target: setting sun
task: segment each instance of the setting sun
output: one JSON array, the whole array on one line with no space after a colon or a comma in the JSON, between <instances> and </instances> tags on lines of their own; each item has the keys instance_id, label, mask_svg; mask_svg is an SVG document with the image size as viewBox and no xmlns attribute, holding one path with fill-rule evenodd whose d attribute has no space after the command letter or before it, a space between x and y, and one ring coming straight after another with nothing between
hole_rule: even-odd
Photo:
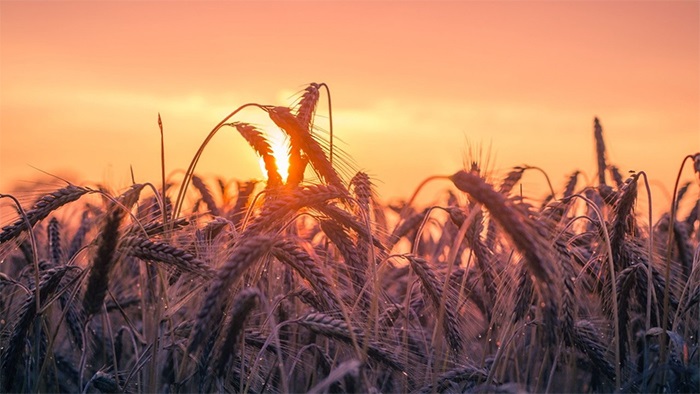
<instances>
[{"instance_id":1,"label":"setting sun","mask_svg":"<svg viewBox=\"0 0 700 394\"><path fill-rule=\"evenodd\" d=\"M289 171L289 140L287 136L277 128L272 127L266 130L266 136L271 148L274 159L277 166L278 173L282 179L286 182ZM259 158L259 165L264 178L267 179L267 172L263 158Z\"/></svg>"}]
</instances>

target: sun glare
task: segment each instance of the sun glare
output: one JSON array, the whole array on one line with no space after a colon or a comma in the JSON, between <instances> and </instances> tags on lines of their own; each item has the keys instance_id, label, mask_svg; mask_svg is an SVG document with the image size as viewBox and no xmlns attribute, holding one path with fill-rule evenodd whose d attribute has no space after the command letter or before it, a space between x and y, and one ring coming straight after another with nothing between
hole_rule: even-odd
<instances>
[{"instance_id":1,"label":"sun glare","mask_svg":"<svg viewBox=\"0 0 700 394\"><path fill-rule=\"evenodd\" d=\"M271 128L266 131L266 136L271 148L273 156L275 160L279 174L284 181L287 180L289 169L289 141L287 136L277 128ZM267 172L265 168L265 164L262 158L259 158L259 163L263 176L267 179Z\"/></svg>"}]
</instances>

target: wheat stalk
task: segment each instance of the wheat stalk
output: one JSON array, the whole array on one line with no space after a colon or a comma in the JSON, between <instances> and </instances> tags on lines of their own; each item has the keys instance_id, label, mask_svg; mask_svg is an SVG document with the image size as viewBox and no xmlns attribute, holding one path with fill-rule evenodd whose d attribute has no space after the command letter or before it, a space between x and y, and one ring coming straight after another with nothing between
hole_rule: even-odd
<instances>
[{"instance_id":1,"label":"wheat stalk","mask_svg":"<svg viewBox=\"0 0 700 394\"><path fill-rule=\"evenodd\" d=\"M299 102L296 113L296 117L300 125L306 130L311 131L312 127L312 123L317 104L320 96L319 91L320 85L317 83L312 83L304 89L304 92Z\"/></svg>"},{"instance_id":2,"label":"wheat stalk","mask_svg":"<svg viewBox=\"0 0 700 394\"><path fill-rule=\"evenodd\" d=\"M133 205L137 203L141 192L148 184L134 184L127 189L127 190L117 197L117 203L122 205L126 211L130 210Z\"/></svg>"},{"instance_id":3,"label":"wheat stalk","mask_svg":"<svg viewBox=\"0 0 700 394\"><path fill-rule=\"evenodd\" d=\"M359 172L351 179L350 184L352 186L352 190L358 203L358 208L363 210L368 213L372 195L371 182L369 176L363 172Z\"/></svg>"},{"instance_id":4,"label":"wheat stalk","mask_svg":"<svg viewBox=\"0 0 700 394\"><path fill-rule=\"evenodd\" d=\"M622 175L618 167L614 165L610 165L608 168L609 172L617 187L620 188L623 186L624 182Z\"/></svg>"},{"instance_id":5,"label":"wheat stalk","mask_svg":"<svg viewBox=\"0 0 700 394\"><path fill-rule=\"evenodd\" d=\"M387 247L390 251L397 242L403 237L413 230L417 230L418 226L422 223L430 211L430 208L426 208L420 212L414 213L399 224L394 229L389 237L389 241Z\"/></svg>"}]
</instances>

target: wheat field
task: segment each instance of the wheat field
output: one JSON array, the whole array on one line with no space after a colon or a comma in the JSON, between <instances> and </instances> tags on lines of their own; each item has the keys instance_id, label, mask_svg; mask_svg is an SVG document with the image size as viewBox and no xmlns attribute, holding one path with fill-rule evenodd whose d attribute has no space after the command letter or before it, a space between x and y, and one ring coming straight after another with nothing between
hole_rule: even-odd
<instances>
[{"instance_id":1,"label":"wheat field","mask_svg":"<svg viewBox=\"0 0 700 394\"><path fill-rule=\"evenodd\" d=\"M635 172L625 178L607 158L601 121L594 119L591 148L598 157L595 178L585 185L579 169L560 185L553 181L548 197L541 201L517 192L522 177L542 170L528 166L516 166L504 178L495 178L476 159L452 174L436 175L422 182L445 182L444 198L427 208L413 203L421 188L401 204L382 204L374 193L372 179L354 166L334 145L332 125L329 135L319 134L314 127L316 103L331 96L326 84L311 83L291 107L245 104L221 121L204 140L186 170L116 192L103 185L66 184L29 202L27 196L0 195L0 201L18 212L0 231L0 392L280 392L285 393L366 392L700 392L700 228L700 152L680 158L672 205L638 213L636 198L652 199L645 172ZM235 180L235 173L211 180L197 175L197 163L214 134L229 127L239 133L261 159L267 180ZM279 175L279 160L263 132L237 115L245 106L264 111L289 138L288 176Z\"/></svg>"}]
</instances>

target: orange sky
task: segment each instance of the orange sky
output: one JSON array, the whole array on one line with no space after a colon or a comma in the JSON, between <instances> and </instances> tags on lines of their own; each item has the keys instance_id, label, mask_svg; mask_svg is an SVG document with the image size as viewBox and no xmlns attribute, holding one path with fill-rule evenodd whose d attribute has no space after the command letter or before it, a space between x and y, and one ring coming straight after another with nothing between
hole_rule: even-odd
<instances>
[{"instance_id":1,"label":"orange sky","mask_svg":"<svg viewBox=\"0 0 700 394\"><path fill-rule=\"evenodd\" d=\"M492 147L491 169L503 173L515 165L528 164L543 167L560 190L567 175L578 168L594 178L593 116L602 118L610 160L624 170L646 170L651 179L671 188L682 157L700 151L700 1L660 2L371 2L353 3L321 2L0 2L0 193L12 192L14 185L33 181L42 171L74 175L77 182L103 182L120 189L130 184L130 165L138 182L160 183L158 112L165 125L167 171L185 168L209 130L234 108L248 102L289 106L294 94L310 82L327 82L332 89L336 135L357 167L373 176L383 198L406 197L428 175L456 172L471 144ZM242 179L261 176L256 158L243 139L229 128L213 139L198 168L200 174ZM544 181L534 173L524 180L525 193L540 188ZM264 123L264 114L250 109L235 119ZM327 107L322 103L317 124L326 128Z\"/></svg>"}]
</instances>

